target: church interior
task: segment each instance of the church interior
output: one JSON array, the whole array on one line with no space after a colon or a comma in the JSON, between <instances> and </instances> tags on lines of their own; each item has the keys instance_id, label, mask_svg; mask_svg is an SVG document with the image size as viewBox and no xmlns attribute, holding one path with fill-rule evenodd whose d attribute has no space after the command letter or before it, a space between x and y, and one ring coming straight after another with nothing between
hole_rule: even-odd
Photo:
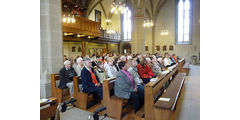
<instances>
[{"instance_id":1,"label":"church interior","mask_svg":"<svg viewBox=\"0 0 240 120\"><path fill-rule=\"evenodd\" d=\"M54 119L61 120L113 120L117 119L126 120L200 120L200 0L40 0L40 108L40 120Z\"/></svg>"}]
</instances>

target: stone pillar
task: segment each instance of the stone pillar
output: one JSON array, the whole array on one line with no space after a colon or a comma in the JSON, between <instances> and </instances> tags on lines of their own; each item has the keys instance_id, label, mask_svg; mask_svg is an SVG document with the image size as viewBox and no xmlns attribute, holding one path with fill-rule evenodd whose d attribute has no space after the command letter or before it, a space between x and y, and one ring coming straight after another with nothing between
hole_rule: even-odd
<instances>
[{"instance_id":1,"label":"stone pillar","mask_svg":"<svg viewBox=\"0 0 240 120\"><path fill-rule=\"evenodd\" d=\"M156 46L155 43L155 23L154 26L152 28L152 53L155 53Z\"/></svg>"},{"instance_id":2,"label":"stone pillar","mask_svg":"<svg viewBox=\"0 0 240 120\"><path fill-rule=\"evenodd\" d=\"M141 54L145 54L145 29L143 27L144 18L145 6L145 2L134 1L133 4L134 4L133 7L133 21L132 36L132 40L131 44L132 50L132 54L141 53Z\"/></svg>"},{"instance_id":3,"label":"stone pillar","mask_svg":"<svg viewBox=\"0 0 240 120\"><path fill-rule=\"evenodd\" d=\"M145 54L145 31L143 27L144 17L142 16L134 16L133 25L132 40L132 54L141 53L141 54Z\"/></svg>"},{"instance_id":4,"label":"stone pillar","mask_svg":"<svg viewBox=\"0 0 240 120\"><path fill-rule=\"evenodd\" d=\"M57 73L58 73L61 68L63 65L63 40L62 33L61 12L61 0L40 0L40 33L41 37L40 58L40 98L47 98L51 96L51 79L50 74Z\"/></svg>"}]
</instances>

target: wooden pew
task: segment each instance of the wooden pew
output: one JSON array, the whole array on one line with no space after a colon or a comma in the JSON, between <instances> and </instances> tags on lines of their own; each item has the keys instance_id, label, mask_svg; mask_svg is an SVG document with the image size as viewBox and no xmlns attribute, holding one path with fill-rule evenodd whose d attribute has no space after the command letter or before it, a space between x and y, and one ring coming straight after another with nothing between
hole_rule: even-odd
<instances>
[{"instance_id":1,"label":"wooden pew","mask_svg":"<svg viewBox=\"0 0 240 120\"><path fill-rule=\"evenodd\" d=\"M187 62L186 62L180 70L179 68L179 72L183 72L186 73L187 76L189 72L189 64L191 63Z\"/></svg>"},{"instance_id":2,"label":"wooden pew","mask_svg":"<svg viewBox=\"0 0 240 120\"><path fill-rule=\"evenodd\" d=\"M51 74L51 85L52 93L52 97L56 97L58 101L58 103L64 102L63 101L63 90L59 88L58 87L56 83L57 81L61 81L60 80L59 74ZM67 87L66 89L68 89Z\"/></svg>"},{"instance_id":3,"label":"wooden pew","mask_svg":"<svg viewBox=\"0 0 240 120\"><path fill-rule=\"evenodd\" d=\"M177 75L178 71L178 66L176 66L173 70L164 76L159 77L155 82L149 82L149 83L145 85L144 90L144 112L145 120L157 120L155 115L154 112L154 105L156 101L157 101L159 96L163 93L164 89L163 85L164 86L167 82L171 81L170 79L172 79L173 80L176 75Z\"/></svg>"},{"instance_id":4,"label":"wooden pew","mask_svg":"<svg viewBox=\"0 0 240 120\"><path fill-rule=\"evenodd\" d=\"M185 63L185 59L183 57L180 61L179 59L178 66L179 64L179 69L181 69Z\"/></svg>"},{"instance_id":5,"label":"wooden pew","mask_svg":"<svg viewBox=\"0 0 240 120\"><path fill-rule=\"evenodd\" d=\"M123 117L122 116L123 105L126 101L127 100L118 97L114 95L114 89L115 79L117 78L112 78L104 80L103 81L103 100L104 104L106 107L106 112L108 116L119 120Z\"/></svg>"},{"instance_id":6,"label":"wooden pew","mask_svg":"<svg viewBox=\"0 0 240 120\"><path fill-rule=\"evenodd\" d=\"M50 102L40 104L40 120L48 120L49 118L54 119L56 114L56 110L58 105L58 102L56 98L48 98L52 101ZM60 115L58 114L57 120L60 120Z\"/></svg>"},{"instance_id":7,"label":"wooden pew","mask_svg":"<svg viewBox=\"0 0 240 120\"><path fill-rule=\"evenodd\" d=\"M178 73L164 93L159 97L162 98L170 98L170 100L168 101L162 101L158 100L154 105L154 109L155 117L156 120L174 120L175 118L174 114L174 110L175 110L178 98L180 95L183 84L185 79L186 73Z\"/></svg>"},{"instance_id":8,"label":"wooden pew","mask_svg":"<svg viewBox=\"0 0 240 120\"><path fill-rule=\"evenodd\" d=\"M76 76L74 77L73 78L73 90L74 88L73 96L76 100L77 98L76 107L79 108L86 110L90 107L95 104L96 100L94 100L94 95L92 94L86 93L81 90L80 90L78 85L81 84L82 84L81 78L80 80L79 78L81 77Z\"/></svg>"}]
</instances>

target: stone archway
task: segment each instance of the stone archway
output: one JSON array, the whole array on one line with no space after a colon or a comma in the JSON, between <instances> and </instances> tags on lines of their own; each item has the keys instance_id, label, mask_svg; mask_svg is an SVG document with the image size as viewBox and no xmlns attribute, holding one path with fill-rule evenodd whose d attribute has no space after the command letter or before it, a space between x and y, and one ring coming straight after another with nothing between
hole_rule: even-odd
<instances>
[{"instance_id":1,"label":"stone archway","mask_svg":"<svg viewBox=\"0 0 240 120\"><path fill-rule=\"evenodd\" d=\"M131 44L129 43L127 43L123 45L123 49L122 53L125 54L131 54Z\"/></svg>"}]
</instances>

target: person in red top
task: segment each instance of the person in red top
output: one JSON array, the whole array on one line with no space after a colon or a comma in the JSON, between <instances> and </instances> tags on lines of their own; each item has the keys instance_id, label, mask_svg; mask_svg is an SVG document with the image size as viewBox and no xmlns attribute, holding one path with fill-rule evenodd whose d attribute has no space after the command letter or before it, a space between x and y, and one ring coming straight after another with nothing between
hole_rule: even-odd
<instances>
[{"instance_id":1,"label":"person in red top","mask_svg":"<svg viewBox=\"0 0 240 120\"><path fill-rule=\"evenodd\" d=\"M154 75L154 74L151 70L151 68L147 65L146 64L146 60L144 59L142 60L141 60L139 64L137 66L137 70L139 75L143 81L143 83L147 84Z\"/></svg>"},{"instance_id":2,"label":"person in red top","mask_svg":"<svg viewBox=\"0 0 240 120\"><path fill-rule=\"evenodd\" d=\"M172 56L172 57L176 64L177 63L179 62L177 60L174 53Z\"/></svg>"}]
</instances>

